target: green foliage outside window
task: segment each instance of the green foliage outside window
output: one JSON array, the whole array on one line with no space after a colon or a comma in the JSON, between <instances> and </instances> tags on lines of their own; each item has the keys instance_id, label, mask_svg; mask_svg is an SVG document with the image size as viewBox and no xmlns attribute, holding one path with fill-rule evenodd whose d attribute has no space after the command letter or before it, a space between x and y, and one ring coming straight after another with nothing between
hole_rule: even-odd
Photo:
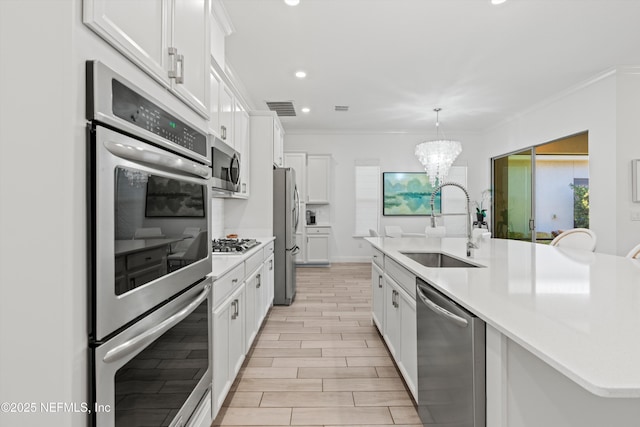
<instances>
[{"instance_id":1,"label":"green foliage outside window","mask_svg":"<svg viewBox=\"0 0 640 427\"><path fill-rule=\"evenodd\" d=\"M589 186L569 184L574 192L574 228L589 228Z\"/></svg>"}]
</instances>

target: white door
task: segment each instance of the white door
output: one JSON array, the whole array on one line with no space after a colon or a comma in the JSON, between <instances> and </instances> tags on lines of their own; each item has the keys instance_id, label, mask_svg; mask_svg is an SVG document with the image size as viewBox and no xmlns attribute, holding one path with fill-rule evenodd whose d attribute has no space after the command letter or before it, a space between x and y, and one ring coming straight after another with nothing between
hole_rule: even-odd
<instances>
[{"instance_id":1,"label":"white door","mask_svg":"<svg viewBox=\"0 0 640 427\"><path fill-rule=\"evenodd\" d=\"M170 87L171 83L168 74L168 57L170 18L170 7L169 0L132 0L124 1L102 0L83 0L83 22L126 57L145 71L166 87Z\"/></svg>"},{"instance_id":2,"label":"white door","mask_svg":"<svg viewBox=\"0 0 640 427\"><path fill-rule=\"evenodd\" d=\"M311 235L307 234L307 251L306 255L307 262L312 263L329 263L329 235Z\"/></svg>"},{"instance_id":3,"label":"white door","mask_svg":"<svg viewBox=\"0 0 640 427\"><path fill-rule=\"evenodd\" d=\"M245 350L245 318L246 314L245 297L245 285L244 282L236 292L231 296L233 306L230 314L228 350L229 348L229 370L230 378L234 379L241 367L244 360Z\"/></svg>"},{"instance_id":4,"label":"white door","mask_svg":"<svg viewBox=\"0 0 640 427\"><path fill-rule=\"evenodd\" d=\"M230 298L213 310L213 327L212 325L213 337L212 341L213 349L213 408L215 414L222 405L226 394L227 384L230 380L229 365L229 332L232 310L231 304L233 300Z\"/></svg>"},{"instance_id":5,"label":"white door","mask_svg":"<svg viewBox=\"0 0 640 427\"><path fill-rule=\"evenodd\" d=\"M381 334L384 334L384 283L383 271L376 265L372 263L372 275L371 279L372 293L372 318Z\"/></svg>"},{"instance_id":6,"label":"white door","mask_svg":"<svg viewBox=\"0 0 640 427\"><path fill-rule=\"evenodd\" d=\"M209 48L210 36L208 32L207 19L209 15L208 0L174 0L173 5L173 14L172 41L171 46L177 49L177 54L182 56L183 83L174 83L174 89L183 99L187 103L204 117L209 118L209 74L210 52Z\"/></svg>"},{"instance_id":7,"label":"white door","mask_svg":"<svg viewBox=\"0 0 640 427\"><path fill-rule=\"evenodd\" d=\"M331 156L323 155L309 155L307 158L307 203L312 204L328 204L329 202L330 164Z\"/></svg>"},{"instance_id":8,"label":"white door","mask_svg":"<svg viewBox=\"0 0 640 427\"><path fill-rule=\"evenodd\" d=\"M234 99L233 93L231 91L224 83L221 87L219 104L220 108L219 118L220 124L220 137L228 144L233 147L234 146L233 129Z\"/></svg>"},{"instance_id":9,"label":"white door","mask_svg":"<svg viewBox=\"0 0 640 427\"><path fill-rule=\"evenodd\" d=\"M417 336L416 301L407 294L403 289L399 291L400 328L401 338L400 337L401 355L401 360L400 365L404 375L405 381L417 402Z\"/></svg>"},{"instance_id":10,"label":"white door","mask_svg":"<svg viewBox=\"0 0 640 427\"><path fill-rule=\"evenodd\" d=\"M398 290L400 287L388 275L384 275L384 279L383 284L385 293L384 298L385 303L384 316L385 316L384 327L385 331L384 336L386 342L392 355L396 361L400 360L401 320L399 306L399 294Z\"/></svg>"}]
</instances>

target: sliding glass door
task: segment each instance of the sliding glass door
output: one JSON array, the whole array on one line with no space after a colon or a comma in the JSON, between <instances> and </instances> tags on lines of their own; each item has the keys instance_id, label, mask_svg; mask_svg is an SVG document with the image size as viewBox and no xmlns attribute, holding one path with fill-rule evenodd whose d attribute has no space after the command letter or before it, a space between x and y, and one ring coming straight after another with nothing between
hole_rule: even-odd
<instances>
[{"instance_id":1,"label":"sliding glass door","mask_svg":"<svg viewBox=\"0 0 640 427\"><path fill-rule=\"evenodd\" d=\"M589 228L589 180L588 133L584 132L493 158L492 163L492 184L493 190L492 227L494 237L547 243L564 230L577 227Z\"/></svg>"},{"instance_id":2,"label":"sliding glass door","mask_svg":"<svg viewBox=\"0 0 640 427\"><path fill-rule=\"evenodd\" d=\"M534 149L530 148L525 150L492 159L492 177L494 189L493 194L493 213L492 217L494 236L498 238L533 241L535 234L533 217L534 207L533 195L534 191L533 185L534 167Z\"/></svg>"}]
</instances>

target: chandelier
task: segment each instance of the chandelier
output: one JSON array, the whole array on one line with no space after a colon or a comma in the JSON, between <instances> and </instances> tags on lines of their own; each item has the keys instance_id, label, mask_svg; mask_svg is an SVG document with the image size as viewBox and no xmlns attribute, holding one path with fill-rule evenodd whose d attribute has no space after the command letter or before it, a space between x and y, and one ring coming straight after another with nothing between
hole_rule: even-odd
<instances>
[{"instance_id":1,"label":"chandelier","mask_svg":"<svg viewBox=\"0 0 640 427\"><path fill-rule=\"evenodd\" d=\"M439 138L439 113L442 108L435 108L436 116L436 140L423 142L416 146L415 153L426 172L429 177L431 185L435 187L437 181L440 185L447 175L451 166L462 150L461 142Z\"/></svg>"}]
</instances>

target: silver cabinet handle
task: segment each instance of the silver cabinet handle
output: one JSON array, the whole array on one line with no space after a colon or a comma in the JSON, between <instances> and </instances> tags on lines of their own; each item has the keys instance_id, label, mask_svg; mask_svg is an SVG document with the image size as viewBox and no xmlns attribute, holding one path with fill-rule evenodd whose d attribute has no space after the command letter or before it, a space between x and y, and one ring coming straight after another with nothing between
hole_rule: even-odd
<instances>
[{"instance_id":1,"label":"silver cabinet handle","mask_svg":"<svg viewBox=\"0 0 640 427\"><path fill-rule=\"evenodd\" d=\"M416 289L418 295L424 304L434 312L440 316L445 318L449 320L458 326L463 327L463 328L468 326L468 322L467 320L452 313L432 301L425 295L420 286L417 286Z\"/></svg>"},{"instance_id":2,"label":"silver cabinet handle","mask_svg":"<svg viewBox=\"0 0 640 427\"><path fill-rule=\"evenodd\" d=\"M178 84L183 84L184 82L184 56L181 54L177 56L177 64L179 64L179 73L175 78L175 82Z\"/></svg>"},{"instance_id":3,"label":"silver cabinet handle","mask_svg":"<svg viewBox=\"0 0 640 427\"><path fill-rule=\"evenodd\" d=\"M261 286L261 274L258 274L256 277L257 281L256 288L260 288Z\"/></svg>"},{"instance_id":4,"label":"silver cabinet handle","mask_svg":"<svg viewBox=\"0 0 640 427\"><path fill-rule=\"evenodd\" d=\"M226 140L227 136L226 131L226 126L221 126L221 138L222 140Z\"/></svg>"},{"instance_id":5,"label":"silver cabinet handle","mask_svg":"<svg viewBox=\"0 0 640 427\"><path fill-rule=\"evenodd\" d=\"M108 352L102 360L106 363L110 363L120 359L128 355L145 346L159 336L183 320L188 316L210 295L211 285L207 284L204 289L191 303L168 318L145 332L117 346Z\"/></svg>"},{"instance_id":6,"label":"silver cabinet handle","mask_svg":"<svg viewBox=\"0 0 640 427\"><path fill-rule=\"evenodd\" d=\"M382 285L382 277L383 276L379 275L379 282L378 284L379 288L380 288L384 287Z\"/></svg>"},{"instance_id":7,"label":"silver cabinet handle","mask_svg":"<svg viewBox=\"0 0 640 427\"><path fill-rule=\"evenodd\" d=\"M234 301L232 301L231 305L233 309L233 312L231 316L231 319L234 320L238 317L239 313L239 301L238 299L234 299Z\"/></svg>"},{"instance_id":8,"label":"silver cabinet handle","mask_svg":"<svg viewBox=\"0 0 640 427\"><path fill-rule=\"evenodd\" d=\"M270 265L270 266L269 270L273 270L273 259L271 259L270 261L269 259Z\"/></svg>"},{"instance_id":9,"label":"silver cabinet handle","mask_svg":"<svg viewBox=\"0 0 640 427\"><path fill-rule=\"evenodd\" d=\"M238 281L238 279L236 278L234 279L232 279L232 283L237 283Z\"/></svg>"},{"instance_id":10,"label":"silver cabinet handle","mask_svg":"<svg viewBox=\"0 0 640 427\"><path fill-rule=\"evenodd\" d=\"M173 47L169 47L168 50L168 54L170 58L170 68L168 71L168 77L171 78L176 79L178 76L177 66L178 56L178 52L177 48Z\"/></svg>"}]
</instances>

